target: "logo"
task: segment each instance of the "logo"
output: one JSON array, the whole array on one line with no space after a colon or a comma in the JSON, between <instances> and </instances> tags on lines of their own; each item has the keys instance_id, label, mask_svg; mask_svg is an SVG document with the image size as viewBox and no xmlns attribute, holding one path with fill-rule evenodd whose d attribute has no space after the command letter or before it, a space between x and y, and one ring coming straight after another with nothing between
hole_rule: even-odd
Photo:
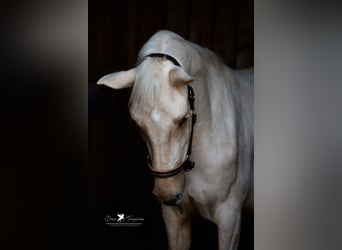
<instances>
[{"instance_id":1,"label":"logo","mask_svg":"<svg viewBox=\"0 0 342 250\"><path fill-rule=\"evenodd\" d=\"M117 220L119 222L123 220L124 220L124 214L118 214L116 215L120 218Z\"/></svg>"},{"instance_id":2,"label":"logo","mask_svg":"<svg viewBox=\"0 0 342 250\"><path fill-rule=\"evenodd\" d=\"M108 226L128 226L126 227L133 226L140 226L143 224L144 218L141 218L135 217L132 215L126 215L123 213L116 213L116 215L115 216L109 215L105 216L105 224Z\"/></svg>"}]
</instances>

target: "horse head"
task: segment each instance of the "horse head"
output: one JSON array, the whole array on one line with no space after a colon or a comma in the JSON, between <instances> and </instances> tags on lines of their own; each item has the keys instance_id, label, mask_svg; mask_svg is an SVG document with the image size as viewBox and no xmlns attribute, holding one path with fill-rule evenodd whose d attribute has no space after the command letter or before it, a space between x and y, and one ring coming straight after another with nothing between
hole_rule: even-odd
<instances>
[{"instance_id":1,"label":"horse head","mask_svg":"<svg viewBox=\"0 0 342 250\"><path fill-rule=\"evenodd\" d=\"M189 89L188 84L194 80L179 64L175 59L168 55L160 54L152 54L157 56L147 56L143 58L136 68L107 75L101 78L98 83L116 89L127 88L132 87L131 96L129 102L129 111L132 118L136 123L141 134L146 143L149 154L149 166L151 171L155 178L154 183L153 193L159 201L167 205L179 205L182 200L182 194L184 190L185 182L184 167L186 171L189 163L189 148L191 149L192 132L194 123L193 104L189 106Z\"/></svg>"}]
</instances>

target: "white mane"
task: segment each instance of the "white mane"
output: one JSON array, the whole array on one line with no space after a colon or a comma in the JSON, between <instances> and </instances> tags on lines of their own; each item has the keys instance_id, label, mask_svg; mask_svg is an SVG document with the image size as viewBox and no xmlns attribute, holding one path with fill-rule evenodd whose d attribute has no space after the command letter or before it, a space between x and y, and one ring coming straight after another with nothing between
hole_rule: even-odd
<instances>
[{"instance_id":1,"label":"white mane","mask_svg":"<svg viewBox=\"0 0 342 250\"><path fill-rule=\"evenodd\" d=\"M137 104L136 107L141 108L145 107L149 103L154 103L154 102L160 91L160 87L161 81L160 82L161 74L160 74L162 66L158 61L161 59L155 59L147 58L137 66L137 73L135 83L132 89L131 96L129 102L130 106L133 102Z\"/></svg>"}]
</instances>

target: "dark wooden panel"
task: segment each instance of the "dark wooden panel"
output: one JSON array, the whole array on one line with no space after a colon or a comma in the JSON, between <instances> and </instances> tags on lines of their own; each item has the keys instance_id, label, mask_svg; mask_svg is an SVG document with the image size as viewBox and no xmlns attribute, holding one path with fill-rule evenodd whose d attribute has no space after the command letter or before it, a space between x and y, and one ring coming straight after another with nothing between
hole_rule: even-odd
<instances>
[{"instance_id":1,"label":"dark wooden panel","mask_svg":"<svg viewBox=\"0 0 342 250\"><path fill-rule=\"evenodd\" d=\"M88 52L89 74L89 78L93 81L102 73L101 69L105 68L109 64L110 60L110 44L111 42L110 35L112 28L110 21L112 15L111 8L110 9L111 4L109 0L105 0L100 2L96 1L89 1L89 27L88 44L89 48Z\"/></svg>"},{"instance_id":2,"label":"dark wooden panel","mask_svg":"<svg viewBox=\"0 0 342 250\"><path fill-rule=\"evenodd\" d=\"M138 5L136 0L127 0L125 1L112 1L115 3L111 7L112 16L111 25L112 26L110 35L111 36L107 38L111 41L111 46L110 53L112 58L111 63L116 70L120 70L125 69L133 65L135 62L136 55L139 50L139 45L137 41L139 37L137 32L138 28L137 16L139 12L138 9Z\"/></svg>"},{"instance_id":3,"label":"dark wooden panel","mask_svg":"<svg viewBox=\"0 0 342 250\"><path fill-rule=\"evenodd\" d=\"M147 5L145 2L141 1L138 3L140 3L139 7L140 15L139 13L140 20L139 18L140 29L139 31L141 38L139 42L142 46L144 42L145 42L158 30L166 28L166 3L165 1L155 0L150 0Z\"/></svg>"},{"instance_id":4,"label":"dark wooden panel","mask_svg":"<svg viewBox=\"0 0 342 250\"><path fill-rule=\"evenodd\" d=\"M246 0L241 0L240 14L238 28L238 34L236 62L236 67L241 68L248 67L254 65L254 27L253 10L254 10L253 6L253 2Z\"/></svg>"},{"instance_id":5,"label":"dark wooden panel","mask_svg":"<svg viewBox=\"0 0 342 250\"><path fill-rule=\"evenodd\" d=\"M216 3L215 8L215 24L213 28L214 32L213 39L214 39L213 50L226 62L228 66L235 68L236 57L237 37L239 6L238 1L228 0L230 1L221 0Z\"/></svg>"},{"instance_id":6,"label":"dark wooden panel","mask_svg":"<svg viewBox=\"0 0 342 250\"><path fill-rule=\"evenodd\" d=\"M168 29L177 33L186 39L190 38L189 37L189 34L191 19L190 20L191 12L191 0L175 0L173 1L167 1L167 29Z\"/></svg>"},{"instance_id":7,"label":"dark wooden panel","mask_svg":"<svg viewBox=\"0 0 342 250\"><path fill-rule=\"evenodd\" d=\"M196 1L197 0L192 0L191 7L191 11L190 28L189 33L190 31L189 39L194 42L199 44L204 47L212 48L213 41L214 25L214 18L215 12L214 14L215 2L213 1L206 1L202 0Z\"/></svg>"}]
</instances>

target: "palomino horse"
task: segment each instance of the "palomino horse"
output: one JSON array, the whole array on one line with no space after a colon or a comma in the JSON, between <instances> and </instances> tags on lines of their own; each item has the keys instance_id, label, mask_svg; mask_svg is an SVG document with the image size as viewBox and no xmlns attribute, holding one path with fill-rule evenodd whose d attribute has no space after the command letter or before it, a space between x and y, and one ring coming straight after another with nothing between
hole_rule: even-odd
<instances>
[{"instance_id":1,"label":"palomino horse","mask_svg":"<svg viewBox=\"0 0 342 250\"><path fill-rule=\"evenodd\" d=\"M97 82L115 89L132 87L129 108L132 119L137 123L148 149L149 168L154 177L153 193L161 203L162 214L166 225L169 249L189 249L191 240L191 218L196 213L217 224L218 228L219 250L237 249L240 228L241 210L252 188L253 160L253 69L233 70L227 67L213 52L185 40L176 34L168 31L159 31L149 39L140 51L136 68L106 75Z\"/></svg>"}]
</instances>

